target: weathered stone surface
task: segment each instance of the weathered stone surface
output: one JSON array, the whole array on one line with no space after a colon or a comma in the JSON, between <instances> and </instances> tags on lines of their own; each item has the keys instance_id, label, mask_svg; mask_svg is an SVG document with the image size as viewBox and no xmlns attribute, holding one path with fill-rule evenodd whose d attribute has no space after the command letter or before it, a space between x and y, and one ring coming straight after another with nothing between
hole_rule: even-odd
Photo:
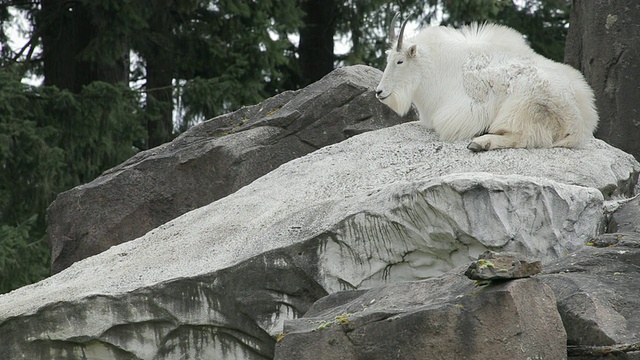
<instances>
[{"instance_id":1,"label":"weathered stone surface","mask_svg":"<svg viewBox=\"0 0 640 360\"><path fill-rule=\"evenodd\" d=\"M353 66L336 70L321 80L299 91L286 92L263 102L211 120L193 127L172 142L141 153L89 183L60 194L48 210L48 232L52 249L52 272L58 272L77 261L143 235L150 230L189 211L226 196L286 162L327 145L341 141L356 134L418 119L413 112L403 119L375 99L373 90L382 76L379 70L364 66Z\"/></svg>"},{"instance_id":2,"label":"weathered stone surface","mask_svg":"<svg viewBox=\"0 0 640 360\"><path fill-rule=\"evenodd\" d=\"M275 360L338 359L342 360L359 359L375 360L398 359L502 359L506 360L531 359L566 359L566 335L556 308L555 298L550 288L535 279L521 279L474 288L473 283L462 275L463 267L437 278L416 282L401 283L348 294L339 293L331 295L315 304L303 318L285 322L284 336L276 346Z\"/></svg>"},{"instance_id":3,"label":"weathered stone surface","mask_svg":"<svg viewBox=\"0 0 640 360\"><path fill-rule=\"evenodd\" d=\"M569 255L546 264L542 275L536 277L552 288L557 298L558 306L567 334L567 341L570 346L608 346L616 344L640 344L640 252L640 234L635 229L640 220L638 213L638 200L623 205L613 217L630 219L631 215L636 216L635 223L620 227L621 233L603 234L589 243L590 245ZM636 347L635 351L615 355L614 359L640 359L640 348ZM570 359L592 359L595 357L583 357L577 356Z\"/></svg>"},{"instance_id":4,"label":"weathered stone surface","mask_svg":"<svg viewBox=\"0 0 640 360\"><path fill-rule=\"evenodd\" d=\"M320 297L336 291L432 277L469 262L485 250L516 251L539 259L552 259L574 250L596 234L603 219L603 199L632 195L640 165L630 156L595 139L584 149L509 150L475 154L466 149L466 142L444 143L416 122L361 134L285 164L230 195L177 218L139 238L90 257L45 280L0 297L0 358L56 358L77 358L150 359L223 356L227 359L267 359L273 356L275 341L284 320L300 317Z\"/></svg>"},{"instance_id":5,"label":"weathered stone surface","mask_svg":"<svg viewBox=\"0 0 640 360\"><path fill-rule=\"evenodd\" d=\"M542 268L542 263L538 260L531 260L517 253L505 253L507 252L498 253L491 251L485 251L483 254L479 255L478 260L471 263L465 272L465 276L473 280L502 280L523 278L532 276L541 272Z\"/></svg>"},{"instance_id":6,"label":"weathered stone surface","mask_svg":"<svg viewBox=\"0 0 640 360\"><path fill-rule=\"evenodd\" d=\"M607 232L610 233L618 232L623 233L640 233L640 197L636 196L633 199L621 200L621 206L616 207L616 209L609 217L607 227Z\"/></svg>"},{"instance_id":7,"label":"weathered stone surface","mask_svg":"<svg viewBox=\"0 0 640 360\"><path fill-rule=\"evenodd\" d=\"M565 62L582 71L595 93L600 119L596 136L640 159L640 144L637 140L640 136L640 103L638 99L640 87L640 25L637 20L640 16L640 3L636 0L611 0L607 1L573 0L570 23L565 50Z\"/></svg>"}]
</instances>

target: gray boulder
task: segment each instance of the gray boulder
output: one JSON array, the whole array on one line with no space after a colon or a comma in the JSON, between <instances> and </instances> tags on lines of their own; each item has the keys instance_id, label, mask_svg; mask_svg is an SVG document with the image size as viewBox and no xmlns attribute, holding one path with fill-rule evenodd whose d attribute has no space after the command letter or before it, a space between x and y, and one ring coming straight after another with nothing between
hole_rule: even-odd
<instances>
[{"instance_id":1,"label":"gray boulder","mask_svg":"<svg viewBox=\"0 0 640 360\"><path fill-rule=\"evenodd\" d=\"M638 119L640 111L640 103L638 99L638 84L640 80L640 27L637 22L640 17L640 6L637 0L617 0L607 1L573 0L569 29L565 49L565 62L575 67L585 74L586 79L593 89L596 97L596 104L601 117L596 136L619 148L640 158L640 123Z\"/></svg>"},{"instance_id":2,"label":"gray boulder","mask_svg":"<svg viewBox=\"0 0 640 360\"><path fill-rule=\"evenodd\" d=\"M453 270L437 278L426 281L401 283L365 290L338 292L318 300L302 318L285 322L284 331L276 348L276 359L390 359L399 355L404 359L436 358L441 359L559 359L582 360L605 359L640 360L640 234L634 229L624 227L621 233L600 234L585 247L546 264L543 273L533 278L534 283L493 280L486 286L474 288L460 276L465 267ZM635 219L634 228L640 221L640 199L635 199L614 213L614 218ZM509 254L491 254L491 262L507 259ZM506 290L507 296L496 298L495 290ZM557 308L548 308L550 297ZM514 335L509 333L514 325L517 330ZM551 355L544 350L555 350ZM519 352L516 344L523 345Z\"/></svg>"},{"instance_id":3,"label":"gray boulder","mask_svg":"<svg viewBox=\"0 0 640 360\"><path fill-rule=\"evenodd\" d=\"M621 232L602 234L588 242L588 246L545 264L545 271L533 279L546 285L543 290L527 287L521 295L533 304L547 301L551 289L557 309L546 309L549 314L540 314L536 306L525 305L516 313L509 313L514 304L524 304L511 298L508 305L488 296L498 286L509 286L512 282L492 281L490 286L474 288L460 276L464 268L455 269L438 278L426 281L396 284L368 290L339 292L321 299L313 305L303 318L285 322L284 331L276 348L276 359L317 359L319 354L328 359L389 359L401 354L402 359L436 358L441 359L484 359L488 358L529 359L533 358L582 360L605 359L640 360L640 240L640 197L623 204L612 214L609 227ZM518 336L532 329L540 331L535 338L518 338L518 344L526 344L526 351L513 351L513 343L492 338L495 329L505 330L504 325L525 324ZM517 265L526 260L520 255L486 253L479 256L486 262L473 262L471 266L489 262L499 268L499 262L510 264L512 257ZM536 345L546 344L559 352L542 355ZM501 312L501 322L493 323L487 320L496 308ZM550 314L561 317L562 324L547 318ZM546 335L562 337L562 341L547 340ZM478 323L469 324L464 320L470 315ZM566 329L566 334L558 334L560 328ZM473 298L472 304L463 302ZM490 348L498 343L500 348ZM514 339L506 335L503 339Z\"/></svg>"},{"instance_id":4,"label":"gray boulder","mask_svg":"<svg viewBox=\"0 0 640 360\"><path fill-rule=\"evenodd\" d=\"M0 358L49 358L162 359L189 358L262 359L274 357L275 338L282 330L284 321L301 317L318 298L340 290L365 288L406 280L418 280L438 276L470 261L486 250L515 251L534 258L551 260L580 247L599 232L605 218L603 202L632 195L640 167L633 157L594 139L583 149L515 149L474 154L466 150L466 142L441 143L435 134L414 122L361 134L286 163L230 195L181 216L133 240L76 263L46 280L0 296Z\"/></svg>"},{"instance_id":5,"label":"gray boulder","mask_svg":"<svg viewBox=\"0 0 640 360\"><path fill-rule=\"evenodd\" d=\"M126 162L107 171L94 181L60 194L48 209L48 232L52 250L51 270L55 273L82 259L99 253L114 245L132 240L161 225L189 211L228 195L284 163L320 148L343 140L353 135L417 119L414 113L404 118L399 117L375 98L373 90L382 76L379 70L365 66L353 66L336 70L321 80L301 90L286 92L263 102L205 122L190 129L172 142L138 154Z\"/></svg>"},{"instance_id":6,"label":"gray boulder","mask_svg":"<svg viewBox=\"0 0 640 360\"><path fill-rule=\"evenodd\" d=\"M551 288L534 279L525 279L494 283L474 289L473 282L462 275L464 268L459 268L439 277L425 281L401 283L368 290L333 294L317 302L303 318L285 322L284 332L276 346L275 360L311 360L320 359L334 360L438 359L445 360L470 359L521 360L532 359L566 359L566 336Z\"/></svg>"},{"instance_id":7,"label":"gray boulder","mask_svg":"<svg viewBox=\"0 0 640 360\"><path fill-rule=\"evenodd\" d=\"M601 235L589 242L589 245L569 255L546 264L543 270L543 275L538 278L554 290L567 335L570 359L596 359L608 354L614 359L640 359L640 280L640 233L637 228L640 221L640 200L636 198L616 211L612 217L619 232Z\"/></svg>"}]
</instances>

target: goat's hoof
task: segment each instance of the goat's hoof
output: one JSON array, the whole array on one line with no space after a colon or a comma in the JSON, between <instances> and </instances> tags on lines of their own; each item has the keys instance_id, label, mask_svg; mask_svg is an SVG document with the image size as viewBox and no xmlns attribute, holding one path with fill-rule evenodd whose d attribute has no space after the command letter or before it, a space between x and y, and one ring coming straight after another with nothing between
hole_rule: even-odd
<instances>
[{"instance_id":1,"label":"goat's hoof","mask_svg":"<svg viewBox=\"0 0 640 360\"><path fill-rule=\"evenodd\" d=\"M486 151L489 150L490 144L489 142L487 145L484 146L484 147L479 144L475 142L470 142L467 147L470 150L474 152Z\"/></svg>"}]
</instances>

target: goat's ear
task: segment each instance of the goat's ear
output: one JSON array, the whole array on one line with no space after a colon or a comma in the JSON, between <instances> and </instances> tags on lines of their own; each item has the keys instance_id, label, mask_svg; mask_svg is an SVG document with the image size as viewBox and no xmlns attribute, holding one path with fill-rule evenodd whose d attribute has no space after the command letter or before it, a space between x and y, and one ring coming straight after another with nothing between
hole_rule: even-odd
<instances>
[{"instance_id":1,"label":"goat's ear","mask_svg":"<svg viewBox=\"0 0 640 360\"><path fill-rule=\"evenodd\" d=\"M416 56L417 54L417 46L416 44L412 44L407 51L407 57L412 58Z\"/></svg>"}]
</instances>

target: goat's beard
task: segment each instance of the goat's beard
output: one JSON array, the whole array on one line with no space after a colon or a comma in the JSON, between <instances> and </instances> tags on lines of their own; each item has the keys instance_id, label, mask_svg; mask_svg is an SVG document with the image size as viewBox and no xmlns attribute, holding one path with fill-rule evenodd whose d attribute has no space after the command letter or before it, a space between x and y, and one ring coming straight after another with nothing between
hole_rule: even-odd
<instances>
[{"instance_id":1,"label":"goat's beard","mask_svg":"<svg viewBox=\"0 0 640 360\"><path fill-rule=\"evenodd\" d=\"M399 94L393 91L388 97L381 101L399 115L402 116L406 115L409 111L411 107L412 103L410 97L406 96L406 94Z\"/></svg>"}]
</instances>

